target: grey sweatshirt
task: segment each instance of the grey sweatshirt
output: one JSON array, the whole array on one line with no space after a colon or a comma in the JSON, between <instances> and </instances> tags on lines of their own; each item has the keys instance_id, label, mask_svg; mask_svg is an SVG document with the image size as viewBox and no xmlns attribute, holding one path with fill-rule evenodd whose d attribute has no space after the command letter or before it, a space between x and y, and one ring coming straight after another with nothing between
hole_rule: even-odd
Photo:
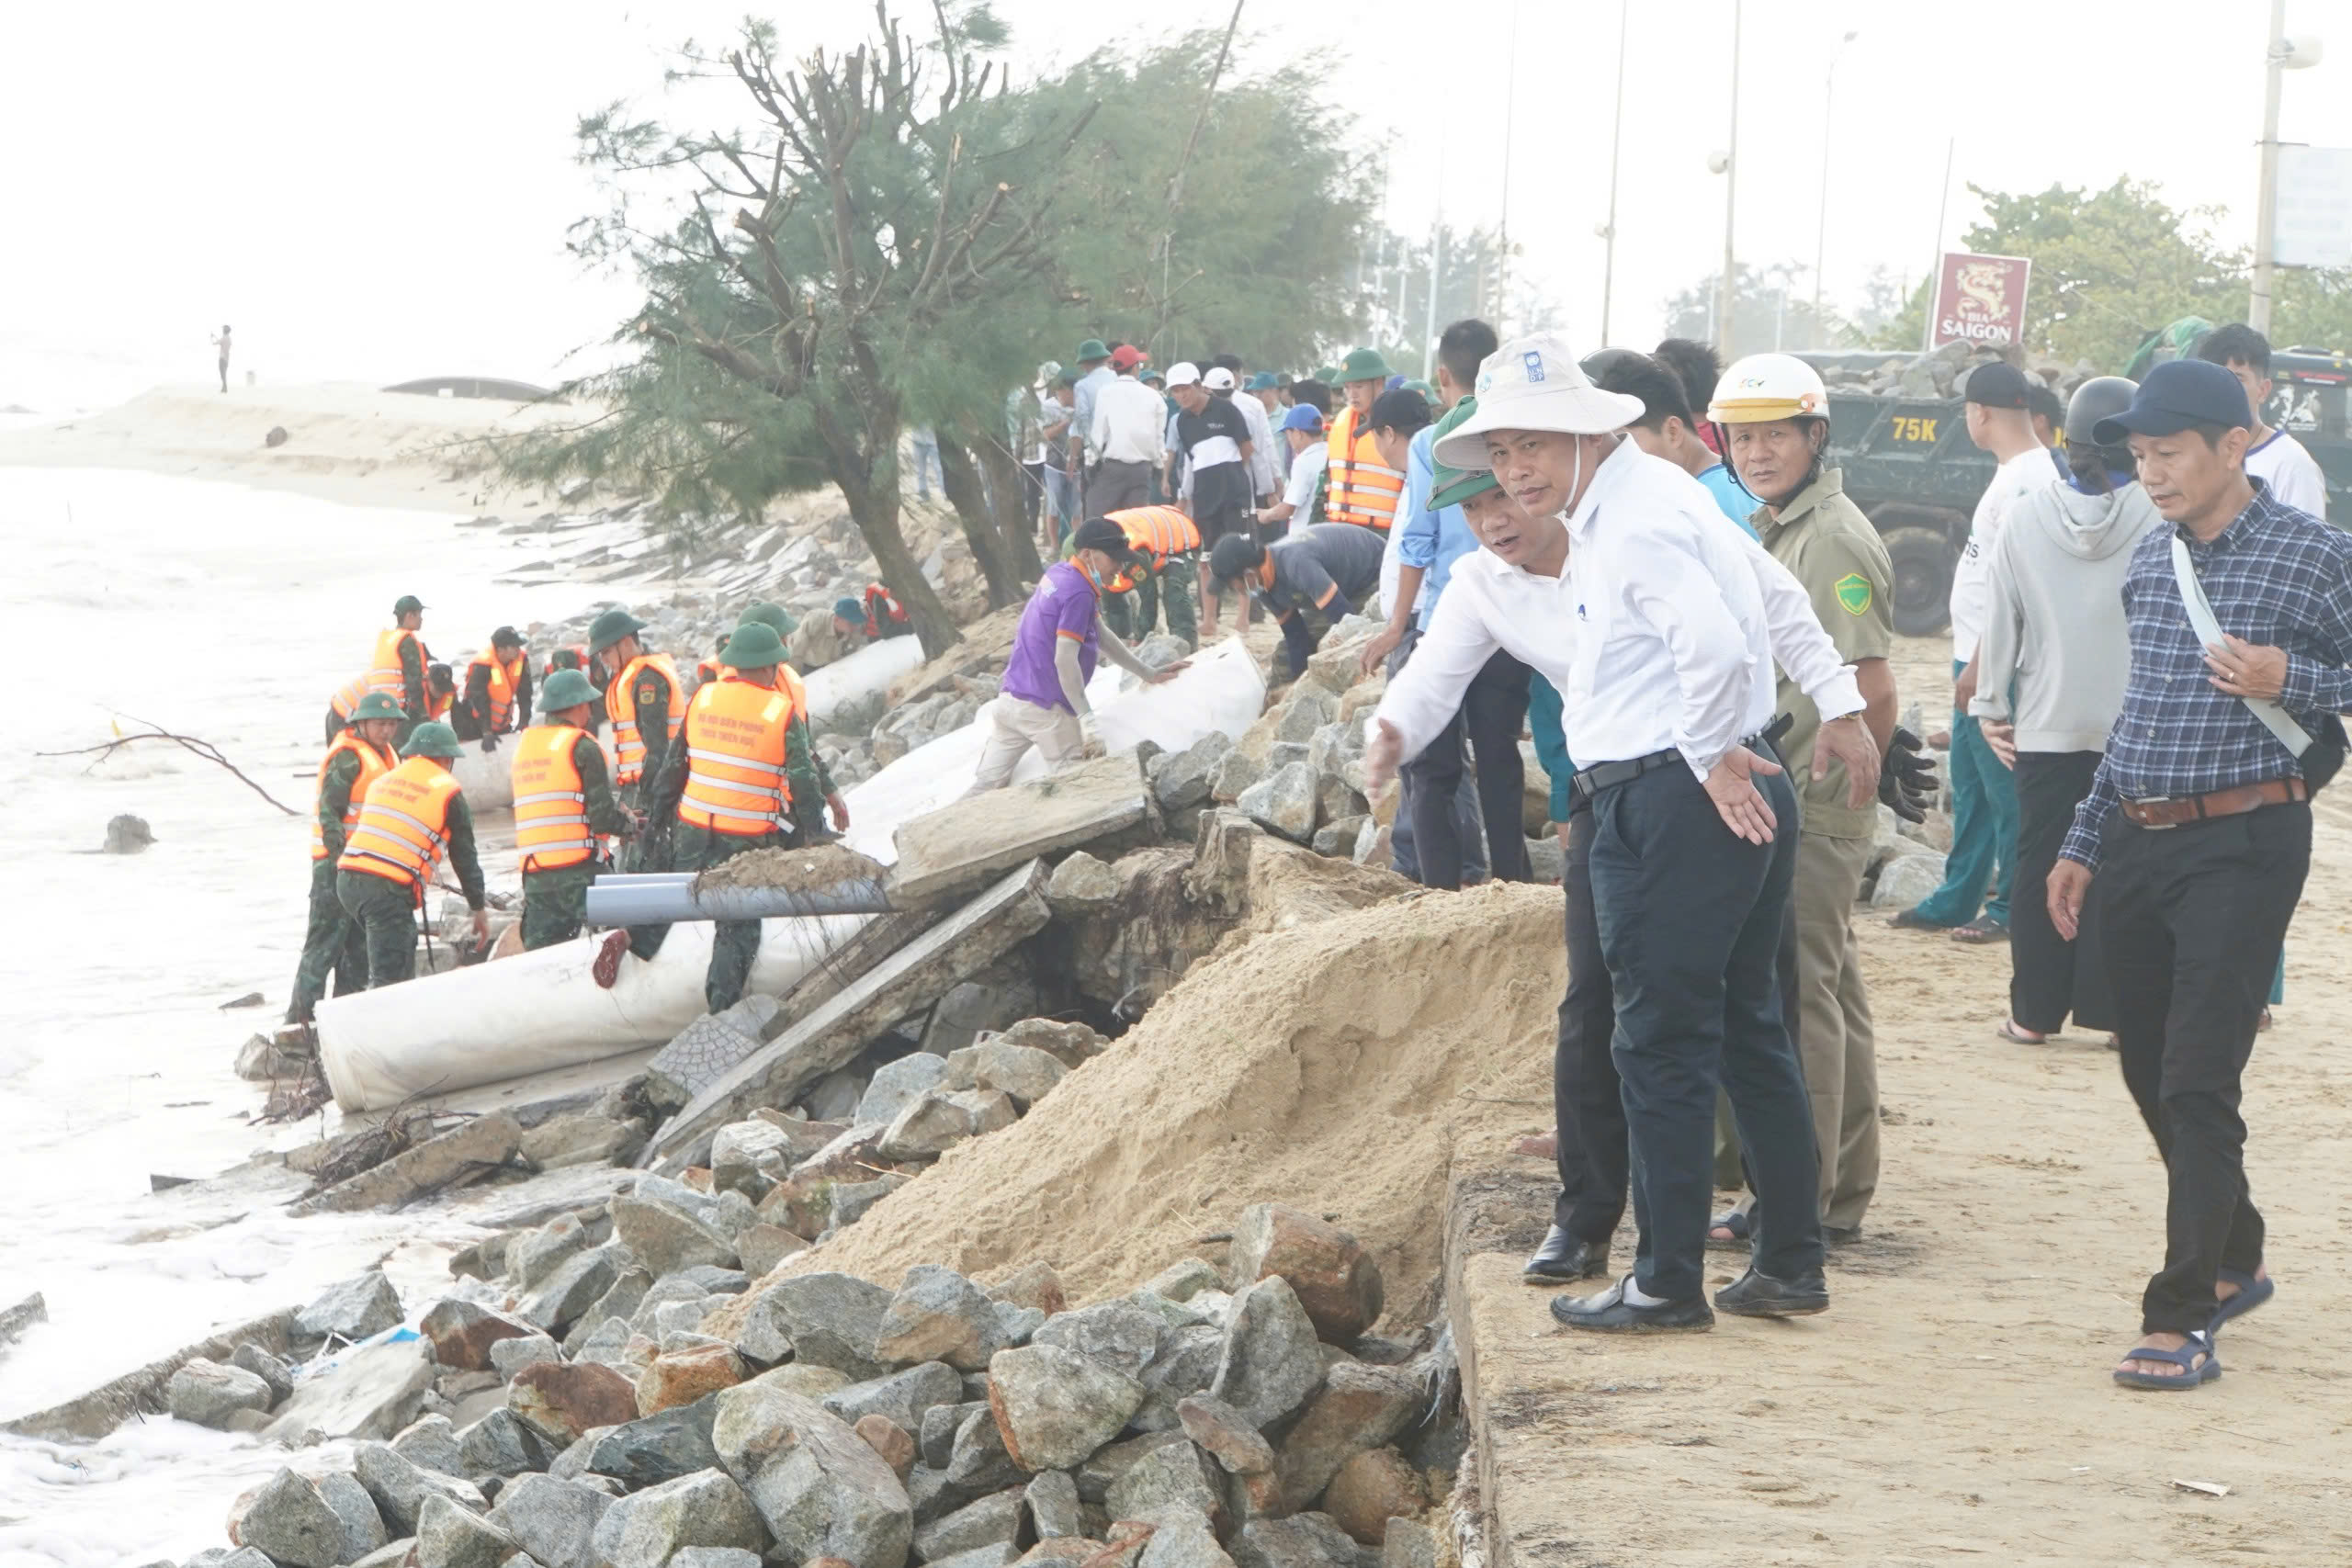
<instances>
[{"instance_id":1,"label":"grey sweatshirt","mask_svg":"<svg viewBox=\"0 0 2352 1568\"><path fill-rule=\"evenodd\" d=\"M2165 525L2141 485L2134 481L2108 495L2086 495L2063 481L2055 481L2019 499L1996 545L1990 572L1988 616L1978 656L1978 687L1969 709L1973 716L2015 723L2017 750L2033 752L2102 751L2122 702L2129 663L2129 644L2120 591L2134 548L2148 532Z\"/></svg>"}]
</instances>

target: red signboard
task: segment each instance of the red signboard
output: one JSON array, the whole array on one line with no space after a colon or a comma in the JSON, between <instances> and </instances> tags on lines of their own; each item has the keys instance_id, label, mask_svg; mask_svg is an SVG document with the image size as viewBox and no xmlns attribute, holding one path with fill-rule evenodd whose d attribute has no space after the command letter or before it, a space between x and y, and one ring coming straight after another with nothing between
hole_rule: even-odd
<instances>
[{"instance_id":1,"label":"red signboard","mask_svg":"<svg viewBox=\"0 0 2352 1568\"><path fill-rule=\"evenodd\" d=\"M1942 255L1928 345L1932 349L1957 341L1987 347L2011 347L2022 344L2030 263L2027 258L1947 252Z\"/></svg>"}]
</instances>

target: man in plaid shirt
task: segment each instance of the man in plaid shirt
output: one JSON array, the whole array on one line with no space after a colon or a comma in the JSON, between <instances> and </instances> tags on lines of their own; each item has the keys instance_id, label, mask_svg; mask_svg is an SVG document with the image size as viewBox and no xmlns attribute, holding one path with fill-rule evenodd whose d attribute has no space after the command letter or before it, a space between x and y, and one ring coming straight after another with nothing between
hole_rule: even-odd
<instances>
[{"instance_id":1,"label":"man in plaid shirt","mask_svg":"<svg viewBox=\"0 0 2352 1568\"><path fill-rule=\"evenodd\" d=\"M2072 941L2096 873L2105 965L2116 999L2123 1076L2165 1162L2169 1187L2166 1261L2143 1293L2142 1337L2113 1374L2125 1386L2189 1390L2221 1374L2213 1332L2276 1293L2263 1266L2264 1226L2244 1177L2240 1086L2264 998L2308 870L2312 830L2309 789L2341 760L2342 728L2332 717L2352 701L2352 537L2274 499L2243 467L2253 421L2244 390L2225 369L2199 361L2175 361L2152 369L2127 410L2093 431L2101 445L2129 441L2143 485L2170 527L2151 532L2136 550L2122 591L2132 650L2127 692L2100 765L2047 884L2050 912L2059 933ZM2217 642L2199 637L2175 574L2177 538L2222 634ZM2247 702L2276 703L2315 747L2290 746Z\"/></svg>"}]
</instances>

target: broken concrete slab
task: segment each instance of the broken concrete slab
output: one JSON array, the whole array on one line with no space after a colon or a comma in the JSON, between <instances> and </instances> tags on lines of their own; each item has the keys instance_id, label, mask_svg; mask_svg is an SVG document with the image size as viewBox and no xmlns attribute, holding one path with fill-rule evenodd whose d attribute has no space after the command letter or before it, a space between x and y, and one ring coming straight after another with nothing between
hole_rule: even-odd
<instances>
[{"instance_id":1,"label":"broken concrete slab","mask_svg":"<svg viewBox=\"0 0 2352 1568\"><path fill-rule=\"evenodd\" d=\"M1030 784L968 797L900 825L892 835L897 857L888 886L892 902L910 908L951 897L1031 859L1074 848L1098 846L1152 822L1158 811L1140 767L1132 754L1101 759Z\"/></svg>"},{"instance_id":2,"label":"broken concrete slab","mask_svg":"<svg viewBox=\"0 0 2352 1568\"><path fill-rule=\"evenodd\" d=\"M716 1080L658 1132L648 1152L652 1169L672 1176L683 1171L697 1145L728 1122L741 1120L759 1107L788 1105L816 1080L843 1066L891 1024L934 1003L947 989L978 973L1047 922L1050 914L1042 894L1047 873L1042 862L1032 861L866 973Z\"/></svg>"},{"instance_id":3,"label":"broken concrete slab","mask_svg":"<svg viewBox=\"0 0 2352 1568\"><path fill-rule=\"evenodd\" d=\"M12 1306L0 1310L0 1352L4 1352L36 1325L49 1321L44 1295L37 1292Z\"/></svg>"},{"instance_id":4,"label":"broken concrete slab","mask_svg":"<svg viewBox=\"0 0 2352 1568\"><path fill-rule=\"evenodd\" d=\"M390 1160L288 1206L295 1215L349 1211L403 1202L435 1191L481 1168L503 1165L518 1156L524 1130L513 1111L500 1111L470 1121L402 1152Z\"/></svg>"},{"instance_id":5,"label":"broken concrete slab","mask_svg":"<svg viewBox=\"0 0 2352 1568\"><path fill-rule=\"evenodd\" d=\"M163 1413L166 1406L166 1389L174 1374L196 1359L229 1361L240 1346L250 1342L277 1356L287 1354L294 1336L294 1312L290 1308L224 1330L115 1379L71 1401L0 1424L0 1431L54 1441L94 1440L104 1437L135 1415Z\"/></svg>"},{"instance_id":6,"label":"broken concrete slab","mask_svg":"<svg viewBox=\"0 0 2352 1568\"><path fill-rule=\"evenodd\" d=\"M424 1395L434 1383L435 1369L426 1340L401 1338L358 1348L345 1355L334 1370L300 1383L262 1435L267 1438L299 1445L313 1430L329 1438L348 1437L389 1441L417 1417Z\"/></svg>"}]
</instances>

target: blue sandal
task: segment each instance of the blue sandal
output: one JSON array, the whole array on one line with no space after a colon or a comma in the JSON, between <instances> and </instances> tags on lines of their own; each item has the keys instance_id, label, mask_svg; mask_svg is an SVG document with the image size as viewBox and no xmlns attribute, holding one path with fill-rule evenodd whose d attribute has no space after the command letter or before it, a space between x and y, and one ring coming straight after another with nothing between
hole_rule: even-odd
<instances>
[{"instance_id":1,"label":"blue sandal","mask_svg":"<svg viewBox=\"0 0 2352 1568\"><path fill-rule=\"evenodd\" d=\"M2267 1278L2259 1279L2238 1270L2224 1269L2216 1271L2219 1280L2238 1286L2236 1293L2218 1303L2207 1331L2209 1336L2231 1320L2253 1311L2267 1303L2277 1293L2275 1281Z\"/></svg>"},{"instance_id":2,"label":"blue sandal","mask_svg":"<svg viewBox=\"0 0 2352 1568\"><path fill-rule=\"evenodd\" d=\"M2219 1378L2222 1369L2210 1332L2188 1335L2188 1344L2177 1350L2143 1347L2130 1349L2122 1359L2160 1361L2181 1367L2179 1374L2161 1375L2117 1369L2112 1375L2118 1385L2144 1390L2171 1391L2189 1390Z\"/></svg>"}]
</instances>

